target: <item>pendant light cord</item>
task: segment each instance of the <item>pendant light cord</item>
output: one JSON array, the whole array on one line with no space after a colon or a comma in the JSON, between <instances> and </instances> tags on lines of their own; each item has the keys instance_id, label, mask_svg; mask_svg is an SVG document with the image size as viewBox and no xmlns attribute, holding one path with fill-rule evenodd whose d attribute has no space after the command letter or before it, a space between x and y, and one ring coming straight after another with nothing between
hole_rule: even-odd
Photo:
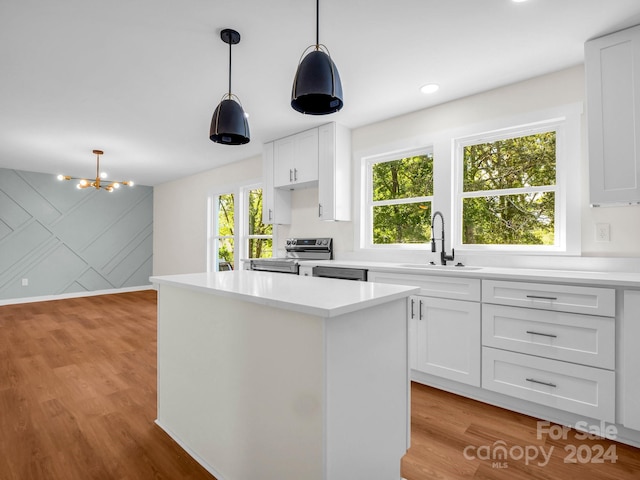
<instances>
[{"instance_id":1,"label":"pendant light cord","mask_svg":"<svg viewBox=\"0 0 640 480\"><path fill-rule=\"evenodd\" d=\"M319 48L319 0L316 0L316 50L320 49Z\"/></svg>"},{"instance_id":2,"label":"pendant light cord","mask_svg":"<svg viewBox=\"0 0 640 480\"><path fill-rule=\"evenodd\" d=\"M229 98L231 98L231 82L232 62L232 54L231 50L232 46L232 42L230 40L229 42Z\"/></svg>"}]
</instances>

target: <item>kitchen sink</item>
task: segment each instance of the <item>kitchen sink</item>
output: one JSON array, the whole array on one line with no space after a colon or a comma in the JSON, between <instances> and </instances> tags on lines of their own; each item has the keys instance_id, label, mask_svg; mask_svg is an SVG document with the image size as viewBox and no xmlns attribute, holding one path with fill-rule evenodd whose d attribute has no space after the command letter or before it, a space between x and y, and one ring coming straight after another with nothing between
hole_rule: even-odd
<instances>
[{"instance_id":1,"label":"kitchen sink","mask_svg":"<svg viewBox=\"0 0 640 480\"><path fill-rule=\"evenodd\" d=\"M481 270L483 267L463 266L456 266L455 264L445 265L419 264L398 264L399 267L416 269L425 270L440 270L451 271L455 270L464 271L472 271Z\"/></svg>"}]
</instances>

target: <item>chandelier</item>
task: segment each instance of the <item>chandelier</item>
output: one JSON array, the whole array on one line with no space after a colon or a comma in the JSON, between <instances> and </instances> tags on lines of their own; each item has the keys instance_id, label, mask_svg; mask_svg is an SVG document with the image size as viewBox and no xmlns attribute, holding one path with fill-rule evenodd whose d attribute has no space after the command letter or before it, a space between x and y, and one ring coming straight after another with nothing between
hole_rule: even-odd
<instances>
[{"instance_id":1,"label":"chandelier","mask_svg":"<svg viewBox=\"0 0 640 480\"><path fill-rule=\"evenodd\" d=\"M96 168L96 175L95 179L80 178L62 175L63 174L57 176L57 180L79 180L77 187L79 189L83 189L92 187L96 189L103 189L110 193L117 189L122 185L132 187L135 183L132 181L110 181L106 180L107 176L106 172L100 172L100 155L104 155L104 152L100 150L93 150L93 152L96 156L97 167Z\"/></svg>"}]
</instances>

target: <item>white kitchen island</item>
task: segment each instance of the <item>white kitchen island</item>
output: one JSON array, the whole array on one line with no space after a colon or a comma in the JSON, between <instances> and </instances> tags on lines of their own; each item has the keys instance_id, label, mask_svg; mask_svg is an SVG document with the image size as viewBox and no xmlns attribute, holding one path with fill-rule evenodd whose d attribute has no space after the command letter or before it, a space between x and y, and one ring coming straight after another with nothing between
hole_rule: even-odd
<instances>
[{"instance_id":1,"label":"white kitchen island","mask_svg":"<svg viewBox=\"0 0 640 480\"><path fill-rule=\"evenodd\" d=\"M418 290L411 287L309 277L254 271L225 272L151 277L158 290L158 403L157 424L219 480L377 480L400 479L400 461L409 446L409 385L407 321L407 297Z\"/></svg>"}]
</instances>

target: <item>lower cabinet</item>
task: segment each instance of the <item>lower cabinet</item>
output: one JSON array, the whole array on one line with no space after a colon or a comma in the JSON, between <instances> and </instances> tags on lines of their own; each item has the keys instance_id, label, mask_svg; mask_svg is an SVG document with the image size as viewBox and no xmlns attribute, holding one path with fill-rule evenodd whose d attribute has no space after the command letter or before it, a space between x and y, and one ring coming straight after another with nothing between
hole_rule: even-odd
<instances>
[{"instance_id":1,"label":"lower cabinet","mask_svg":"<svg viewBox=\"0 0 640 480\"><path fill-rule=\"evenodd\" d=\"M489 347L483 347L482 361L483 365L482 379L482 388L577 414L610 422L615 422L615 372L613 371L502 350Z\"/></svg>"},{"instance_id":2,"label":"lower cabinet","mask_svg":"<svg viewBox=\"0 0 640 480\"><path fill-rule=\"evenodd\" d=\"M412 296L409 300L410 342L410 364L413 369L473 386L480 386L480 340L481 324L479 303L422 296Z\"/></svg>"}]
</instances>

